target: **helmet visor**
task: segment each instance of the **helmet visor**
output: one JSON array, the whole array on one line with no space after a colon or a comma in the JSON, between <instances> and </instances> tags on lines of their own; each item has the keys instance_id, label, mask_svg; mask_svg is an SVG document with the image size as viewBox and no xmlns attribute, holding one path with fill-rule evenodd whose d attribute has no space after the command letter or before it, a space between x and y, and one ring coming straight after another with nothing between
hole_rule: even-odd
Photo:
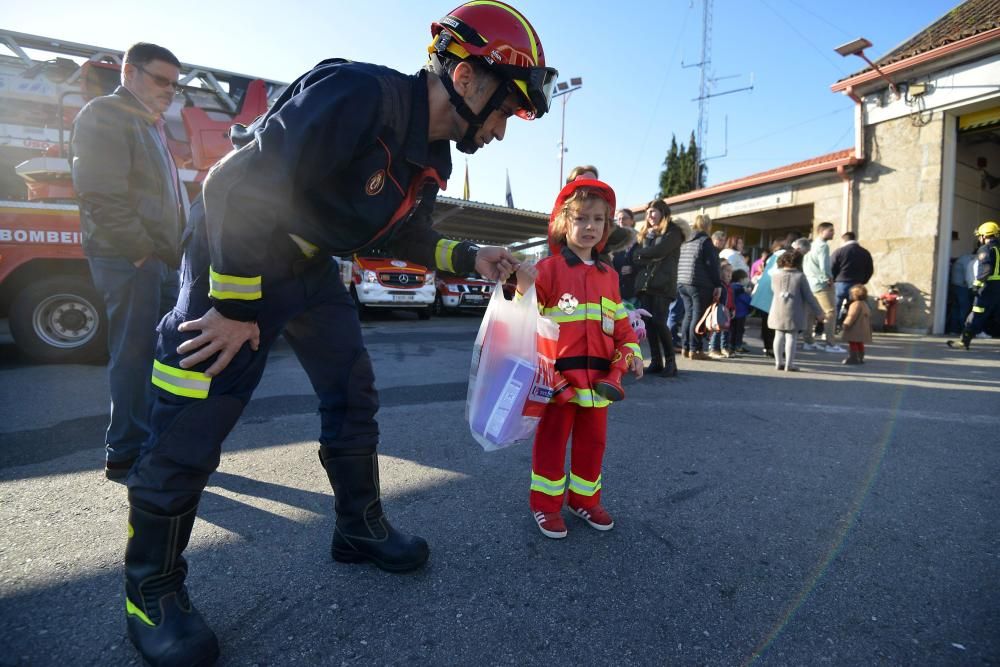
<instances>
[{"instance_id":1,"label":"helmet visor","mask_svg":"<svg viewBox=\"0 0 1000 667\"><path fill-rule=\"evenodd\" d=\"M553 68L543 67L522 68L505 65L494 65L494 70L511 80L525 102L524 106L515 112L521 118L530 120L541 117L550 110L552 96L558 75L558 71Z\"/></svg>"}]
</instances>

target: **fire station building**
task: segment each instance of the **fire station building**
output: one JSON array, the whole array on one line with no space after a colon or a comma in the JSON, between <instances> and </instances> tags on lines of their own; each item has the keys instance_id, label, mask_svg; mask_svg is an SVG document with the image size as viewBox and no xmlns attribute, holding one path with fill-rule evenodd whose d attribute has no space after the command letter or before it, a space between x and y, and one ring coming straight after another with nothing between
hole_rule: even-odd
<instances>
[{"instance_id":1,"label":"fire station building","mask_svg":"<svg viewBox=\"0 0 1000 667\"><path fill-rule=\"evenodd\" d=\"M950 261L974 249L973 229L986 220L1000 220L1000 0L968 0L880 59L874 65L830 86L855 107L855 138L854 147L666 199L676 219L690 222L698 212L710 215L714 228L745 237L747 247L761 249L792 231L810 237L817 223L827 221L835 224L834 249L842 232L854 230L860 243L873 254L875 272L868 293L877 296L896 284L903 298L897 321L900 331L942 333L945 328Z\"/></svg>"}]
</instances>

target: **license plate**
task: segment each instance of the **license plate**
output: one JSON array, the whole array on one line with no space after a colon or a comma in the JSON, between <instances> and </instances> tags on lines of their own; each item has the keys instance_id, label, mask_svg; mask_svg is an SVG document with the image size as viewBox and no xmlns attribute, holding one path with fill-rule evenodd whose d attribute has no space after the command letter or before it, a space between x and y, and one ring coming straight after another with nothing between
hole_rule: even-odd
<instances>
[{"instance_id":1,"label":"license plate","mask_svg":"<svg viewBox=\"0 0 1000 667\"><path fill-rule=\"evenodd\" d=\"M393 295L393 300L396 302L410 302L414 301L415 297L414 295Z\"/></svg>"},{"instance_id":2,"label":"license plate","mask_svg":"<svg viewBox=\"0 0 1000 667\"><path fill-rule=\"evenodd\" d=\"M483 301L483 297L480 295L467 295L464 300L470 303L480 303Z\"/></svg>"}]
</instances>

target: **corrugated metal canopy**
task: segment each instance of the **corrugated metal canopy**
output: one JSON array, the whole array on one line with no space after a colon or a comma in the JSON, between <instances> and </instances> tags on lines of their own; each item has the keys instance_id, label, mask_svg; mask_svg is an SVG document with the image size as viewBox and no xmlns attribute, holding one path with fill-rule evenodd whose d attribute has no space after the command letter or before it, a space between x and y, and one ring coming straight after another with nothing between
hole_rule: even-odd
<instances>
[{"instance_id":1,"label":"corrugated metal canopy","mask_svg":"<svg viewBox=\"0 0 1000 667\"><path fill-rule=\"evenodd\" d=\"M437 197L433 216L435 229L446 237L493 245L509 245L522 242L535 237L545 237L547 233L548 214L446 197Z\"/></svg>"}]
</instances>

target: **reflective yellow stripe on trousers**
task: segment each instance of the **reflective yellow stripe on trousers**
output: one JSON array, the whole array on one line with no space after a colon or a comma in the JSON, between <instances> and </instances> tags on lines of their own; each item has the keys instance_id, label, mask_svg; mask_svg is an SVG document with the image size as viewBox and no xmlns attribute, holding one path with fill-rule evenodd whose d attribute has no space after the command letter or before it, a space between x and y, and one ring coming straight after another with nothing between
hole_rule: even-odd
<instances>
[{"instance_id":1,"label":"reflective yellow stripe on trousers","mask_svg":"<svg viewBox=\"0 0 1000 667\"><path fill-rule=\"evenodd\" d=\"M569 490L579 495L590 497L596 494L602 487L602 475L599 475L596 481L592 482L586 480L571 473L570 475Z\"/></svg>"},{"instance_id":2,"label":"reflective yellow stripe on trousers","mask_svg":"<svg viewBox=\"0 0 1000 667\"><path fill-rule=\"evenodd\" d=\"M152 384L170 393L180 396L191 398L203 399L208 397L211 382L211 378L203 373L195 371L188 371L172 367L154 360L151 380Z\"/></svg>"},{"instance_id":3,"label":"reflective yellow stripe on trousers","mask_svg":"<svg viewBox=\"0 0 1000 667\"><path fill-rule=\"evenodd\" d=\"M566 485L566 478L565 474L560 480L550 480L532 471L531 480L531 490L536 491L551 496L559 496L564 493Z\"/></svg>"}]
</instances>

